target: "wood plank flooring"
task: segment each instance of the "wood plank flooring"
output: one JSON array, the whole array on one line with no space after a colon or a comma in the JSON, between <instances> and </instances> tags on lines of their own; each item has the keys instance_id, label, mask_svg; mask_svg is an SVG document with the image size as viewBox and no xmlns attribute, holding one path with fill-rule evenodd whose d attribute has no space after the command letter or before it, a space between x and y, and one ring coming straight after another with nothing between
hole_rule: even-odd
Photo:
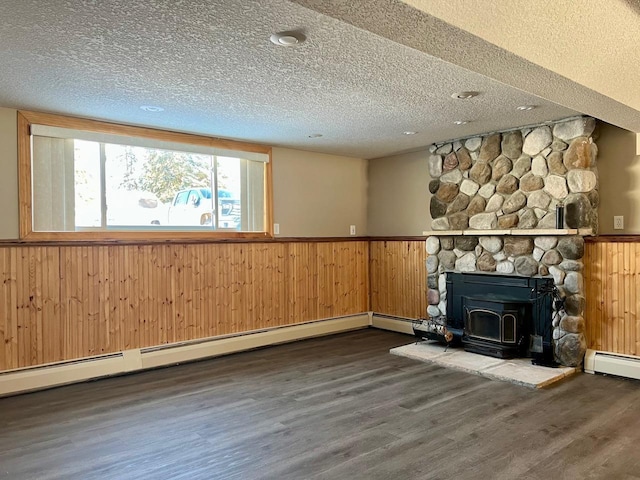
<instances>
[{"instance_id":1,"label":"wood plank flooring","mask_svg":"<svg viewBox=\"0 0 640 480\"><path fill-rule=\"evenodd\" d=\"M411 337L370 329L258 350L186 365L0 399L0 479L452 479L567 479L590 478L623 479L640 478L640 382L615 378L580 374L548 390L536 391L390 355L389 348L411 342Z\"/></svg>"}]
</instances>

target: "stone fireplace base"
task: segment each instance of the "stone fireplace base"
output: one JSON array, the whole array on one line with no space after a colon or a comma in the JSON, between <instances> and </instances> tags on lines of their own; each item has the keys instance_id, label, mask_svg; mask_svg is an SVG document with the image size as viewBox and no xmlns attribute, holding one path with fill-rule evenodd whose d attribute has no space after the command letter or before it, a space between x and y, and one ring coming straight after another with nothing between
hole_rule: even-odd
<instances>
[{"instance_id":1,"label":"stone fireplace base","mask_svg":"<svg viewBox=\"0 0 640 480\"><path fill-rule=\"evenodd\" d=\"M431 224L427 246L428 252L427 267L429 275L428 313L431 317L447 315L446 294L443 273L447 271L468 272L480 271L531 277L551 277L564 298L564 307L553 321L553 338L556 361L572 366L581 364L586 349L583 312L585 305L582 256L584 251L583 230L597 232L599 203L597 157L597 124L596 119L582 116L503 132L493 132L470 138L464 138L431 145L428 158ZM460 232L456 237L450 232Z\"/></svg>"},{"instance_id":2,"label":"stone fireplace base","mask_svg":"<svg viewBox=\"0 0 640 480\"><path fill-rule=\"evenodd\" d=\"M563 365L572 366L580 365L586 349L586 343L584 335L585 323L582 317L585 305L583 271L584 239L580 236L541 236L537 237L517 236L444 236L432 236L427 239L428 303L427 313L431 317L447 316L447 299L446 272L492 272L515 276L552 278L565 302L563 308L552 314L552 338L555 360Z\"/></svg>"}]
</instances>

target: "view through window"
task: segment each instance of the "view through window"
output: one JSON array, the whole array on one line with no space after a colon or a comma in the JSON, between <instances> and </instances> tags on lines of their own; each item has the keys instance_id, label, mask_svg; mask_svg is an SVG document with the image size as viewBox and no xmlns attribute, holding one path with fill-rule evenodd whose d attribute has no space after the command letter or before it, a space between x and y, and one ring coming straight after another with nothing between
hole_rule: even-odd
<instances>
[{"instance_id":1,"label":"view through window","mask_svg":"<svg viewBox=\"0 0 640 480\"><path fill-rule=\"evenodd\" d=\"M75 140L74 149L75 225L81 228L101 228L167 226L220 228L240 230L242 225L241 194L242 190L241 159L190 153ZM104 203L101 198L101 175L104 175ZM104 170L100 162L104 154Z\"/></svg>"}]
</instances>

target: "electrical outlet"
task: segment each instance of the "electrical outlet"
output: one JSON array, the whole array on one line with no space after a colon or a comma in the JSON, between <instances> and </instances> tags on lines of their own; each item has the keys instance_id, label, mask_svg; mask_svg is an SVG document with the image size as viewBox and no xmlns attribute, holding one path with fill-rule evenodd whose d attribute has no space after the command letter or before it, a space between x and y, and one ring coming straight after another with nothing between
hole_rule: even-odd
<instances>
[{"instance_id":1,"label":"electrical outlet","mask_svg":"<svg viewBox=\"0 0 640 480\"><path fill-rule=\"evenodd\" d=\"M355 236L356 234L356 225L350 225L350 235Z\"/></svg>"},{"instance_id":2,"label":"electrical outlet","mask_svg":"<svg viewBox=\"0 0 640 480\"><path fill-rule=\"evenodd\" d=\"M280 232L279 225L278 223L274 223L273 228L275 236L276 234L277 236Z\"/></svg>"},{"instance_id":3,"label":"electrical outlet","mask_svg":"<svg viewBox=\"0 0 640 480\"><path fill-rule=\"evenodd\" d=\"M613 217L614 223L614 229L624 229L624 216L615 216Z\"/></svg>"}]
</instances>

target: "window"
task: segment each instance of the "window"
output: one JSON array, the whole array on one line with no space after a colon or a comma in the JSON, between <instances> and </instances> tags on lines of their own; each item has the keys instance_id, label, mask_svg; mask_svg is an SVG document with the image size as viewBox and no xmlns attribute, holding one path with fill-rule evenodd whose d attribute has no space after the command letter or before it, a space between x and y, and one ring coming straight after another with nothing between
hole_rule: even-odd
<instances>
[{"instance_id":1,"label":"window","mask_svg":"<svg viewBox=\"0 0 640 480\"><path fill-rule=\"evenodd\" d=\"M20 111L19 120L20 149L21 237L32 239L89 239L239 237L262 237L270 235L270 147L189 135Z\"/></svg>"}]
</instances>

